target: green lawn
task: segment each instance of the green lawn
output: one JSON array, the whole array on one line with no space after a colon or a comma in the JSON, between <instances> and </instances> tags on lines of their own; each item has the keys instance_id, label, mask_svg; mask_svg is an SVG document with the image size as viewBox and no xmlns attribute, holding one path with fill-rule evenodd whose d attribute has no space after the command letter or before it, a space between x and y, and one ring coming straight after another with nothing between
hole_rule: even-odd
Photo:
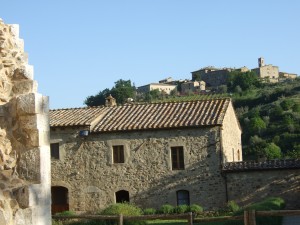
<instances>
[{"instance_id":1,"label":"green lawn","mask_svg":"<svg viewBox=\"0 0 300 225\"><path fill-rule=\"evenodd\" d=\"M188 224L186 220L153 220L151 221L147 221L147 224L160 225L186 225ZM226 223L224 222L205 222L201 223L192 223L195 225L223 225Z\"/></svg>"}]
</instances>

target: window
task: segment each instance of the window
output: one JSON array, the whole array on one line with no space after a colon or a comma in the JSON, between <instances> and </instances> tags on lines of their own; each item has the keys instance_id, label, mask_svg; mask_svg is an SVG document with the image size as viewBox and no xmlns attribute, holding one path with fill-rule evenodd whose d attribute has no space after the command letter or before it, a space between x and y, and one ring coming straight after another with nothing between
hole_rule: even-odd
<instances>
[{"instance_id":1,"label":"window","mask_svg":"<svg viewBox=\"0 0 300 225\"><path fill-rule=\"evenodd\" d=\"M59 143L51 143L50 145L50 149L51 153L50 152L51 156L51 159L60 159L59 150Z\"/></svg>"},{"instance_id":2,"label":"window","mask_svg":"<svg viewBox=\"0 0 300 225\"><path fill-rule=\"evenodd\" d=\"M180 190L176 192L177 196L177 205L190 205L190 202L189 191L185 190Z\"/></svg>"},{"instance_id":3,"label":"window","mask_svg":"<svg viewBox=\"0 0 300 225\"><path fill-rule=\"evenodd\" d=\"M183 170L184 168L184 157L183 148L182 146L179 146L175 147L171 147L171 152L172 166L172 170Z\"/></svg>"},{"instance_id":4,"label":"window","mask_svg":"<svg viewBox=\"0 0 300 225\"><path fill-rule=\"evenodd\" d=\"M125 190L121 190L115 193L116 199L116 203L120 203L129 202L129 192Z\"/></svg>"},{"instance_id":5,"label":"window","mask_svg":"<svg viewBox=\"0 0 300 225\"><path fill-rule=\"evenodd\" d=\"M124 163L124 146L122 145L115 145L117 146L113 146L113 162L116 163Z\"/></svg>"}]
</instances>

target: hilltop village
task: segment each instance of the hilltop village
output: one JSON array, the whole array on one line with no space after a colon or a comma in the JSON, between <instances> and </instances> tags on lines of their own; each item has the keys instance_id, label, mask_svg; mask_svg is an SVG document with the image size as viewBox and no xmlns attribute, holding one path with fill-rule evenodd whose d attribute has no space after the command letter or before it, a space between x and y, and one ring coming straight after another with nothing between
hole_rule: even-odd
<instances>
[{"instance_id":1,"label":"hilltop village","mask_svg":"<svg viewBox=\"0 0 300 225\"><path fill-rule=\"evenodd\" d=\"M297 78L297 74L284 72L280 72L278 66L274 66L270 64L266 65L263 57L258 58L258 68L249 69L245 66L240 68L218 68L210 66L202 68L198 70L191 72L192 76L192 80L174 80L170 77L159 81L159 83L152 83L138 87L137 88L137 93L146 93L152 90L156 89L168 95L173 91L179 91L183 96L190 93L201 92L206 92L218 90L220 86L227 85L228 80L230 76L230 73L235 71L243 73L253 71L259 79L265 82L275 83L288 81L293 80Z\"/></svg>"}]
</instances>

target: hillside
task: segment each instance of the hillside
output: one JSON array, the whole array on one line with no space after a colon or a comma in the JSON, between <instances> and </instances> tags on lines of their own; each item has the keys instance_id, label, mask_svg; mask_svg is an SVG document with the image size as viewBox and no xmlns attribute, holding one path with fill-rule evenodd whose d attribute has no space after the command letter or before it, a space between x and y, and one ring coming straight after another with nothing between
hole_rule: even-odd
<instances>
[{"instance_id":1,"label":"hillside","mask_svg":"<svg viewBox=\"0 0 300 225\"><path fill-rule=\"evenodd\" d=\"M211 98L232 97L234 106L243 131L242 138L244 157L245 160L265 158L271 159L280 158L300 158L300 79L288 82L275 84L261 83L258 87L253 86L245 91L239 91L235 93L197 94L186 96L167 96L152 100L152 102L171 101L188 101Z\"/></svg>"}]
</instances>

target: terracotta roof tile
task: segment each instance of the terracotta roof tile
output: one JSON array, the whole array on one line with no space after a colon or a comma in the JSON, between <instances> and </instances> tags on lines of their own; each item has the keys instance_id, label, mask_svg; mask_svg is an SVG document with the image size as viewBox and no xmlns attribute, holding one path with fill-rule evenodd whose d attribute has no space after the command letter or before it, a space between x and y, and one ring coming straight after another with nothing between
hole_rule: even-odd
<instances>
[{"instance_id":1,"label":"terracotta roof tile","mask_svg":"<svg viewBox=\"0 0 300 225\"><path fill-rule=\"evenodd\" d=\"M118 131L133 130L156 129L205 126L214 125L221 125L230 100L227 97L222 99L216 99L182 102L173 102L144 104L133 104L114 107L96 107L88 108L68 109L54 110L50 111L50 124L52 127L59 126L89 125L98 118L98 120L91 128L91 132L103 132Z\"/></svg>"},{"instance_id":2,"label":"terracotta roof tile","mask_svg":"<svg viewBox=\"0 0 300 225\"><path fill-rule=\"evenodd\" d=\"M90 125L93 120L94 120L108 109L106 108L102 106L103 107L92 107L76 108L64 109L50 110L50 126L53 127L74 126L81 126Z\"/></svg>"}]
</instances>

